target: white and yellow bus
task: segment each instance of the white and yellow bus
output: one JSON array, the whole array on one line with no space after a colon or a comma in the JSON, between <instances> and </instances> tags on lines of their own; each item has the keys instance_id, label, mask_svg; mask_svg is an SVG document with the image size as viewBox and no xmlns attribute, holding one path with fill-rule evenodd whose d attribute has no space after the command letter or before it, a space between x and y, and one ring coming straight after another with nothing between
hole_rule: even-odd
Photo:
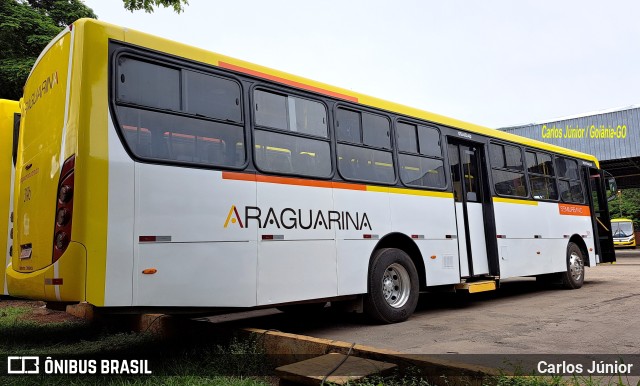
<instances>
[{"instance_id":1,"label":"white and yellow bus","mask_svg":"<svg viewBox=\"0 0 640 386\"><path fill-rule=\"evenodd\" d=\"M407 319L415 309L419 292L444 286L474 291L495 289L502 279L520 276L555 277L571 289L583 285L584 267L614 260L603 173L592 156L392 103L128 29L92 20L79 20L58 36L42 53L26 84L17 169L13 259L8 271L10 295L50 301L85 302L106 309L182 311L191 309L269 307L306 302L357 300L370 316L385 323Z\"/></svg>"},{"instance_id":2,"label":"white and yellow bus","mask_svg":"<svg viewBox=\"0 0 640 386\"><path fill-rule=\"evenodd\" d=\"M20 121L20 111L19 102L10 100L0 99L0 212L2 216L0 223L0 257L1 261L0 270L0 295L7 295L8 293L5 277L5 273L6 267L10 264L11 235L10 217L13 204L13 182L15 167L15 161L17 146L17 140Z\"/></svg>"},{"instance_id":3,"label":"white and yellow bus","mask_svg":"<svg viewBox=\"0 0 640 386\"><path fill-rule=\"evenodd\" d=\"M617 218L615 219L611 219L612 231L614 247L619 248L636 248L636 241L633 221L631 219L621 218Z\"/></svg>"}]
</instances>

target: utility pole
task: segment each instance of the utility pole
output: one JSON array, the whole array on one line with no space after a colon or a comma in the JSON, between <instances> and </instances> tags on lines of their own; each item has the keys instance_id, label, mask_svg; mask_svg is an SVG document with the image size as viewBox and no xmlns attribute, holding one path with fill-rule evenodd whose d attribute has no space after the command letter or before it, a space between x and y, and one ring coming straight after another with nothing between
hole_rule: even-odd
<instances>
[{"instance_id":1,"label":"utility pole","mask_svg":"<svg viewBox=\"0 0 640 386\"><path fill-rule=\"evenodd\" d=\"M622 191L620 190L618 190L619 203L620 213L620 218L623 218L622 211Z\"/></svg>"}]
</instances>

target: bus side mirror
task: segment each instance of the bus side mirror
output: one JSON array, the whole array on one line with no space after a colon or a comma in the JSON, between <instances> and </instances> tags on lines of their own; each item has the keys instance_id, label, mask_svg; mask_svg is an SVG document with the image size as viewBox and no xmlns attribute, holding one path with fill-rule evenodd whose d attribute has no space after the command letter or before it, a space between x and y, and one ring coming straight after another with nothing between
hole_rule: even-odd
<instances>
[{"instance_id":1,"label":"bus side mirror","mask_svg":"<svg viewBox=\"0 0 640 386\"><path fill-rule=\"evenodd\" d=\"M618 189L617 188L617 184L614 178L611 176L606 179L607 195L607 201L611 201L615 199L617 196Z\"/></svg>"}]
</instances>

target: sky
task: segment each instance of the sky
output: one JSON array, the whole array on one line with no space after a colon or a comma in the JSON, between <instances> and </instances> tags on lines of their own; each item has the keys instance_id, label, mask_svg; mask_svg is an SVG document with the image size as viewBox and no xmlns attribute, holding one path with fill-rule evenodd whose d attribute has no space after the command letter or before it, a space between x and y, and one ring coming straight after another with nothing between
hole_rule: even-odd
<instances>
[{"instance_id":1,"label":"sky","mask_svg":"<svg viewBox=\"0 0 640 386\"><path fill-rule=\"evenodd\" d=\"M631 105L640 103L640 2L636 0L593 1L509 0L316 0L190 0L183 13L177 14L170 9L159 8L152 14L125 11L121 0L83 0L102 20L365 94L493 128L547 121L560 117Z\"/></svg>"}]
</instances>

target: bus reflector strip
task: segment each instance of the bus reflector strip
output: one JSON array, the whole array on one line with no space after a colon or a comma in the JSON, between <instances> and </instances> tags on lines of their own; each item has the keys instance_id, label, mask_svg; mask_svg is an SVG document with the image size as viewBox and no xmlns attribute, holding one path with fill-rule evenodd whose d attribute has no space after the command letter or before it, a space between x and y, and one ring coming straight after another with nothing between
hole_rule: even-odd
<instances>
[{"instance_id":1,"label":"bus reflector strip","mask_svg":"<svg viewBox=\"0 0 640 386\"><path fill-rule=\"evenodd\" d=\"M140 243L161 242L171 242L173 237L169 236L139 236L139 241Z\"/></svg>"},{"instance_id":2,"label":"bus reflector strip","mask_svg":"<svg viewBox=\"0 0 640 386\"><path fill-rule=\"evenodd\" d=\"M379 235L375 234L364 234L363 237L365 239L379 239Z\"/></svg>"},{"instance_id":3,"label":"bus reflector strip","mask_svg":"<svg viewBox=\"0 0 640 386\"><path fill-rule=\"evenodd\" d=\"M505 235L497 235L496 237L499 239L505 239L508 237Z\"/></svg>"},{"instance_id":4,"label":"bus reflector strip","mask_svg":"<svg viewBox=\"0 0 640 386\"><path fill-rule=\"evenodd\" d=\"M262 235L262 240L284 240L284 235Z\"/></svg>"},{"instance_id":5,"label":"bus reflector strip","mask_svg":"<svg viewBox=\"0 0 640 386\"><path fill-rule=\"evenodd\" d=\"M45 278L44 280L44 284L47 285L62 285L63 283L63 279L61 278Z\"/></svg>"},{"instance_id":6,"label":"bus reflector strip","mask_svg":"<svg viewBox=\"0 0 640 386\"><path fill-rule=\"evenodd\" d=\"M411 238L414 239L423 239L426 237L423 235L411 235Z\"/></svg>"}]
</instances>

